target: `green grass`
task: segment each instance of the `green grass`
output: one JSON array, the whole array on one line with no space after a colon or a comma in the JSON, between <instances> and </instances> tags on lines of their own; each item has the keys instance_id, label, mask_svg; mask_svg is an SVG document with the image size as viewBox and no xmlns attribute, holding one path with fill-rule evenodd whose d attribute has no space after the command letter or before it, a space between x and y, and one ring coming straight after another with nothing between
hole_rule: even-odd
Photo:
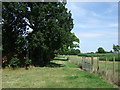
<instances>
[{"instance_id":1,"label":"green grass","mask_svg":"<svg viewBox=\"0 0 120 90\"><path fill-rule=\"evenodd\" d=\"M62 64L62 66L60 67L54 66L56 67L32 67L28 70L26 70L23 68L19 68L15 70L9 69L10 68L3 69L2 76L2 84L3 88L114 88L117 86L110 84L104 80L103 80L97 75L87 72L80 70L77 65L73 64L68 61L53 60L52 63L56 63L57 65Z\"/></svg>"}]
</instances>

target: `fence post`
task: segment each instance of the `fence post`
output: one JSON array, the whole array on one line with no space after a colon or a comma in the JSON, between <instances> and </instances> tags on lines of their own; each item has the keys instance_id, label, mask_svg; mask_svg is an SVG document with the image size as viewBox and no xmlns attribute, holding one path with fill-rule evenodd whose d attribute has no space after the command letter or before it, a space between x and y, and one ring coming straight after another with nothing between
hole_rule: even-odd
<instances>
[{"instance_id":1,"label":"fence post","mask_svg":"<svg viewBox=\"0 0 120 90\"><path fill-rule=\"evenodd\" d=\"M115 70L114 65L115 67L115 55L113 58L113 82L114 82Z\"/></svg>"},{"instance_id":2,"label":"fence post","mask_svg":"<svg viewBox=\"0 0 120 90\"><path fill-rule=\"evenodd\" d=\"M97 72L99 69L99 57L97 57Z\"/></svg>"},{"instance_id":3,"label":"fence post","mask_svg":"<svg viewBox=\"0 0 120 90\"><path fill-rule=\"evenodd\" d=\"M107 62L108 58L106 56L105 67L105 74L107 77Z\"/></svg>"},{"instance_id":4,"label":"fence post","mask_svg":"<svg viewBox=\"0 0 120 90\"><path fill-rule=\"evenodd\" d=\"M91 58L91 71L93 71L93 55Z\"/></svg>"},{"instance_id":5,"label":"fence post","mask_svg":"<svg viewBox=\"0 0 120 90\"><path fill-rule=\"evenodd\" d=\"M84 59L83 61L84 57L82 57L82 70L84 66Z\"/></svg>"},{"instance_id":6,"label":"fence post","mask_svg":"<svg viewBox=\"0 0 120 90\"><path fill-rule=\"evenodd\" d=\"M84 69L85 71L86 69L86 57L84 57L83 65Z\"/></svg>"}]
</instances>

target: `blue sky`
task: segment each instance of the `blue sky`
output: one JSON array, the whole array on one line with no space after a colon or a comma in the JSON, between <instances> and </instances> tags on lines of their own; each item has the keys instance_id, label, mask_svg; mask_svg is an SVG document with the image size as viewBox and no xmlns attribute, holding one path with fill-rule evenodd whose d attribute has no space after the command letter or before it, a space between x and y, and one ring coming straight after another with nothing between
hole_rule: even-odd
<instances>
[{"instance_id":1,"label":"blue sky","mask_svg":"<svg viewBox=\"0 0 120 90\"><path fill-rule=\"evenodd\" d=\"M76 36L80 39L80 48L81 52L85 52L83 53L89 52L93 52L97 51L98 47L102 47L107 51L108 51L112 50L113 44L118 44L118 3L116 2L68 2L66 6L71 12L72 13L72 17L74 20L74 27L72 31L73 32L74 32Z\"/></svg>"}]
</instances>

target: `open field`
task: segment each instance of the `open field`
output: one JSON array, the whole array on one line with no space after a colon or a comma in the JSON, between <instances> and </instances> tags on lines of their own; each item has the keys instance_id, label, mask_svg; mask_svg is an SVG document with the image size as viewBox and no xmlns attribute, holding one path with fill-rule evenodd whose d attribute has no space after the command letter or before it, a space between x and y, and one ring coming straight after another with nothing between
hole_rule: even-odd
<instances>
[{"instance_id":1,"label":"open field","mask_svg":"<svg viewBox=\"0 0 120 90\"><path fill-rule=\"evenodd\" d=\"M113 61L104 61L106 60L102 61L98 61L100 62L98 64L97 58L93 58L93 72L100 74L98 75L104 76L104 78L111 82L116 83L114 84L118 84L119 83L118 79L118 75L120 72L120 67L119 69L120 62L117 61L113 63ZM71 61L72 62L80 67L82 66L82 57L76 56L69 56L69 57ZM88 63L91 63L91 57L87 57L86 60ZM97 72L98 67L99 65L99 69ZM113 66L114 64L114 68Z\"/></svg>"},{"instance_id":2,"label":"open field","mask_svg":"<svg viewBox=\"0 0 120 90\"><path fill-rule=\"evenodd\" d=\"M3 69L2 78L2 87L5 88L114 88L117 86L110 84L104 80L103 80L97 75L84 71L81 70L77 65L73 64L68 61L63 60L65 59L60 60L56 60L58 59L52 61L51 65L44 67L30 67L30 69L28 70L23 69L25 68L19 68L15 70L9 69L10 68Z\"/></svg>"},{"instance_id":3,"label":"open field","mask_svg":"<svg viewBox=\"0 0 120 90\"><path fill-rule=\"evenodd\" d=\"M79 55L78 53L78 56L82 56L89 57L93 56L94 57L99 57L99 59L104 61L106 58L106 57L110 60L108 61L113 61L113 58L114 56L116 61L120 61L120 52L119 54L117 53L100 53L102 54L98 53L83 53L85 54L80 53Z\"/></svg>"},{"instance_id":4,"label":"open field","mask_svg":"<svg viewBox=\"0 0 120 90\"><path fill-rule=\"evenodd\" d=\"M105 69L105 68L109 70L112 70L113 69L113 61L108 61L105 63L106 60L102 61L99 61L99 68L101 69ZM70 60L72 60L73 62L73 59L75 63L76 61L76 65L78 63L82 64L82 57L76 56L72 55L74 56L70 55L72 56L69 56ZM120 64L119 60L118 62L117 60L114 64L116 64L114 66L115 72L120 72L119 68L118 67L119 63ZM93 64L94 66L93 65L94 69L97 69L97 58L93 58L94 60L93 59ZM87 59L89 63L91 63L91 59L90 61L91 57L87 57L86 59Z\"/></svg>"}]
</instances>

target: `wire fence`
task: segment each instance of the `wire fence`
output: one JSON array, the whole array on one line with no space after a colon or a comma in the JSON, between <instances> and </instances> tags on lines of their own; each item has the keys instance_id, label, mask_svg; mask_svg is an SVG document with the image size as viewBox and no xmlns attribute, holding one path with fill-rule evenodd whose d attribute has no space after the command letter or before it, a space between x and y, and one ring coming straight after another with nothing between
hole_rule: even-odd
<instances>
[{"instance_id":1,"label":"wire fence","mask_svg":"<svg viewBox=\"0 0 120 90\"><path fill-rule=\"evenodd\" d=\"M95 73L100 75L105 79L119 86L120 86L120 80L119 76L120 74L120 70L119 66L120 62L116 61L115 62L115 58L114 56L112 61L111 61L106 57L107 58L103 61L101 61L100 62L99 57L83 57L73 56L69 56L69 58L70 62L71 62L77 65L84 70L88 71L92 73Z\"/></svg>"}]
</instances>

